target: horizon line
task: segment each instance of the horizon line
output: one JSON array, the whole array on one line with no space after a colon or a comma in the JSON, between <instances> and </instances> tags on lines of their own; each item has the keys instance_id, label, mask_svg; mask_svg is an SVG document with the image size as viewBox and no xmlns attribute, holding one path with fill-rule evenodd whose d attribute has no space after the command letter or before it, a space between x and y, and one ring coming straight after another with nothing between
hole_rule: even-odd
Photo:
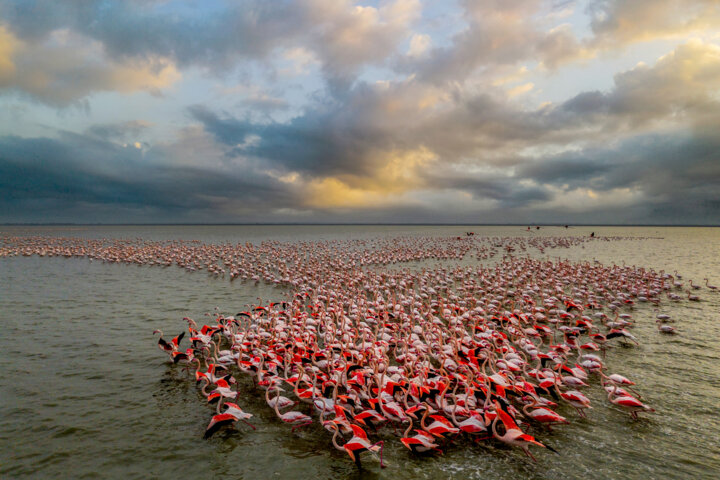
<instances>
[{"instance_id":1,"label":"horizon line","mask_svg":"<svg viewBox=\"0 0 720 480\"><path fill-rule=\"evenodd\" d=\"M720 224L659 224L653 223L649 224L577 223L481 223L476 224L468 223L442 223L420 222L348 222L332 223L310 222L251 222L229 223L222 222L218 223L185 223L181 222L159 223L99 223L49 222L9 222L0 224L1 227L14 226L456 226L479 227L493 226L522 227L557 227L561 228L582 227L720 227Z\"/></svg>"}]
</instances>

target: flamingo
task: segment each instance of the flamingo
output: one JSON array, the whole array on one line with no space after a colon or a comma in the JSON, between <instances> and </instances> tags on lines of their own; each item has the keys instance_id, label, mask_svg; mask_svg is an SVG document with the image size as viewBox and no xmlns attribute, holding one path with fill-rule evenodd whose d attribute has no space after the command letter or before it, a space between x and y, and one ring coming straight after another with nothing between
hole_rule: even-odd
<instances>
[{"instance_id":1,"label":"flamingo","mask_svg":"<svg viewBox=\"0 0 720 480\"><path fill-rule=\"evenodd\" d=\"M438 415L429 415L434 420L430 425L426 425L424 416L421 421L421 425L424 430L437 437L444 438L459 433L460 429L454 426L449 420L442 416ZM425 407L429 409L429 406Z\"/></svg>"},{"instance_id":2,"label":"flamingo","mask_svg":"<svg viewBox=\"0 0 720 480\"><path fill-rule=\"evenodd\" d=\"M420 429L416 429L416 435L412 437L408 437L412 429L413 423L411 419L401 439L402 444L414 453L424 453L433 450L440 452L439 447L434 441L434 436L426 431ZM426 408L423 418L430 412Z\"/></svg>"},{"instance_id":3,"label":"flamingo","mask_svg":"<svg viewBox=\"0 0 720 480\"><path fill-rule=\"evenodd\" d=\"M569 404L575 408L578 413L582 418L587 417L583 410L592 408L590 404L590 400L586 396L581 393L577 391L573 391L561 392L558 387L558 382L554 380L554 388L558 396L559 396Z\"/></svg>"},{"instance_id":4,"label":"flamingo","mask_svg":"<svg viewBox=\"0 0 720 480\"><path fill-rule=\"evenodd\" d=\"M479 435L487 433L487 428L484 422L480 419L480 415L474 412L471 412L471 415L466 419L460 422L455 418L455 412L452 413L453 420L455 424L459 430L470 435Z\"/></svg>"},{"instance_id":5,"label":"flamingo","mask_svg":"<svg viewBox=\"0 0 720 480\"><path fill-rule=\"evenodd\" d=\"M153 331L153 335L159 332L160 336L158 342L158 347L163 351L170 354L179 350L179 345L185 333L184 331L175 337L169 342L166 342L163 337L163 333L161 329L157 329Z\"/></svg>"},{"instance_id":6,"label":"flamingo","mask_svg":"<svg viewBox=\"0 0 720 480\"><path fill-rule=\"evenodd\" d=\"M636 345L640 345L636 337L631 334L623 328L614 328L606 335L606 339L609 340L613 338L621 338L625 339L626 338L632 340Z\"/></svg>"},{"instance_id":7,"label":"flamingo","mask_svg":"<svg viewBox=\"0 0 720 480\"><path fill-rule=\"evenodd\" d=\"M233 391L230 387L227 378L221 378L214 382L216 388L207 394L205 389L210 385L210 381L207 377L200 380L206 382L202 388L202 392L206 395L208 403L219 401L226 398L236 399L239 395L239 391ZM228 378L232 378L230 375Z\"/></svg>"},{"instance_id":8,"label":"flamingo","mask_svg":"<svg viewBox=\"0 0 720 480\"><path fill-rule=\"evenodd\" d=\"M280 392L282 391L280 388L275 386L274 390L272 387L266 389L266 395L265 393L266 402L273 410L277 405L279 409L283 409L294 405L297 403L284 396L282 396ZM276 396L271 398L270 394L273 390L279 393Z\"/></svg>"},{"instance_id":9,"label":"flamingo","mask_svg":"<svg viewBox=\"0 0 720 480\"><path fill-rule=\"evenodd\" d=\"M638 418L637 414L642 411L649 412L655 412L654 409L645 405L637 399L629 395L625 392L620 393L617 386L615 386L612 391L608 392L608 400L615 405L622 407L629 412L632 418L637 420Z\"/></svg>"},{"instance_id":10,"label":"flamingo","mask_svg":"<svg viewBox=\"0 0 720 480\"><path fill-rule=\"evenodd\" d=\"M380 441L374 444L370 444L366 432L359 426L351 423L351 428L353 432L353 437L342 446L337 443L337 438L339 431L338 426L333 424L333 428L335 432L332 438L332 442L336 450L345 451L360 469L361 465L360 454L367 451L374 454L379 452L380 468L385 468L386 466L383 462L383 451L384 441Z\"/></svg>"},{"instance_id":11,"label":"flamingo","mask_svg":"<svg viewBox=\"0 0 720 480\"><path fill-rule=\"evenodd\" d=\"M523 412L530 418L535 421L548 426L548 428L556 424L569 424L570 422L564 417L542 405L532 396L532 402L523 407ZM533 408L533 411L528 409Z\"/></svg>"},{"instance_id":12,"label":"flamingo","mask_svg":"<svg viewBox=\"0 0 720 480\"><path fill-rule=\"evenodd\" d=\"M217 413L212 418L206 429L204 436L205 439L209 438L218 430L223 426L232 424L238 421L242 421L248 425L254 430L257 429L246 420L252 417L252 414L246 413L235 403L223 403L220 401L217 408ZM220 413L221 403L226 409L224 413Z\"/></svg>"},{"instance_id":13,"label":"flamingo","mask_svg":"<svg viewBox=\"0 0 720 480\"><path fill-rule=\"evenodd\" d=\"M635 383L623 376L619 374L611 374L607 376L601 372L599 373L603 379L602 383L604 387L608 385L615 386L624 386L635 393L638 397L643 398L638 393L634 391L632 387L636 385Z\"/></svg>"},{"instance_id":14,"label":"flamingo","mask_svg":"<svg viewBox=\"0 0 720 480\"><path fill-rule=\"evenodd\" d=\"M547 449L545 445L539 442L533 437L523 432L517 425L510 415L503 411L496 401L496 415L491 425L493 436L504 443L513 446L521 448L529 458L530 457L533 461L537 461L528 448L531 443ZM498 434L497 425L498 420L502 421L505 427L505 433L502 435Z\"/></svg>"},{"instance_id":15,"label":"flamingo","mask_svg":"<svg viewBox=\"0 0 720 480\"><path fill-rule=\"evenodd\" d=\"M346 410L341 406L336 404L334 407L335 414L335 418L331 420L323 421L323 425L326 429L331 430L336 427L333 426L338 427L343 434L347 434L352 433L351 425L346 415ZM320 418L324 418L324 414L322 414Z\"/></svg>"},{"instance_id":16,"label":"flamingo","mask_svg":"<svg viewBox=\"0 0 720 480\"><path fill-rule=\"evenodd\" d=\"M661 322L660 320L656 320L657 325L659 333L670 334L677 334L677 333L676 329L672 326L668 325L664 325L659 322Z\"/></svg>"},{"instance_id":17,"label":"flamingo","mask_svg":"<svg viewBox=\"0 0 720 480\"><path fill-rule=\"evenodd\" d=\"M176 350L171 352L170 356L174 364L178 364L182 362L182 363L186 365L186 370L194 358L194 352L192 348L187 348L184 352Z\"/></svg>"},{"instance_id":18,"label":"flamingo","mask_svg":"<svg viewBox=\"0 0 720 480\"><path fill-rule=\"evenodd\" d=\"M275 411L277 416L284 422L292 426L291 432L293 432L297 429L312 424L312 418L298 411L288 411L282 414L279 410L279 402L276 402L274 406Z\"/></svg>"}]
</instances>

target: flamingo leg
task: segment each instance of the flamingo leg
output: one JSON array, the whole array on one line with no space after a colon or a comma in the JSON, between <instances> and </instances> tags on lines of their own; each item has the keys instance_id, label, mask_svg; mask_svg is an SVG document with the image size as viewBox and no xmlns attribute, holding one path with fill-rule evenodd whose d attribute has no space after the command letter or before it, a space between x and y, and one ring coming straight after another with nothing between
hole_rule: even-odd
<instances>
[{"instance_id":1,"label":"flamingo leg","mask_svg":"<svg viewBox=\"0 0 720 480\"><path fill-rule=\"evenodd\" d=\"M641 394L640 394L635 390L632 387L628 386L627 385L627 389L631 391L634 394L640 399L643 398Z\"/></svg>"},{"instance_id":2,"label":"flamingo leg","mask_svg":"<svg viewBox=\"0 0 720 480\"><path fill-rule=\"evenodd\" d=\"M523 449L527 456L529 456L536 464L537 462L537 461L535 457L532 454L527 447L523 447Z\"/></svg>"},{"instance_id":3,"label":"flamingo leg","mask_svg":"<svg viewBox=\"0 0 720 480\"><path fill-rule=\"evenodd\" d=\"M386 466L383 462L383 458L384 440L383 442L382 440L370 446L373 447L379 444L380 448L380 464L381 468L386 468L387 464Z\"/></svg>"},{"instance_id":4,"label":"flamingo leg","mask_svg":"<svg viewBox=\"0 0 720 480\"><path fill-rule=\"evenodd\" d=\"M256 427L247 421L245 420L241 420L249 426L254 430L256 430Z\"/></svg>"}]
</instances>

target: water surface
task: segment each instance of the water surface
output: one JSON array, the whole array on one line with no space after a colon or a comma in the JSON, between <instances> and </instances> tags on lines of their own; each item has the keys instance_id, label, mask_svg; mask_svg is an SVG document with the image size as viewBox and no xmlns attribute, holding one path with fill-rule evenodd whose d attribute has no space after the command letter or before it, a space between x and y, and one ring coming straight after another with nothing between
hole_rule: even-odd
<instances>
[{"instance_id":1,"label":"water surface","mask_svg":"<svg viewBox=\"0 0 720 480\"><path fill-rule=\"evenodd\" d=\"M216 307L230 314L255 301L281 299L284 291L271 286L223 279L179 269L103 263L84 259L16 257L0 259L0 446L0 478L58 477L91 478L284 478L590 478L657 479L716 478L720 468L720 294L701 289L702 302L662 305L676 320L681 334L673 337L657 334L652 306L639 305L631 312L639 323L633 332L640 339L641 347L612 349L606 360L609 369L635 380L646 401L658 412L637 423L608 403L597 385L586 391L594 405L586 421L566 409L559 410L573 422L541 437L561 454L534 450L539 463L530 462L521 452L493 444L448 446L443 457L414 458L394 439L385 451L390 467L382 471L370 460L362 472L331 446L329 435L319 426L295 432L279 422L249 382L241 383L245 409L253 413L257 431L224 429L208 441L201 438L211 413L194 384L180 368L168 365L151 332L157 327L172 335L186 328L181 317L201 318ZM2 227L0 235L50 235L101 238L185 239L209 242L307 241L398 236L456 236L472 229L477 236L595 235L644 238L609 242L593 242L582 247L546 251L544 257L644 266L677 273L700 284L705 276L720 285L720 228L603 227L547 228L529 232L520 227L391 226L124 226L120 227Z\"/></svg>"}]
</instances>

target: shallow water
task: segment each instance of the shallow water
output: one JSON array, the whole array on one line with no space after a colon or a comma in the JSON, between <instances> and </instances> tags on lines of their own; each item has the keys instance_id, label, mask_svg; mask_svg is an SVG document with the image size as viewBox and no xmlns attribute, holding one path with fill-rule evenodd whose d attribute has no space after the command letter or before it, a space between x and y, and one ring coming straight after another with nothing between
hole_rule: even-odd
<instances>
[{"instance_id":1,"label":"shallow water","mask_svg":"<svg viewBox=\"0 0 720 480\"><path fill-rule=\"evenodd\" d=\"M586 391L594 405L585 421L570 410L559 409L572 423L537 436L561 453L533 450L539 462L530 462L521 452L490 443L471 446L464 442L447 448L444 456L416 458L392 438L385 452L389 467L383 471L371 460L361 472L330 444L330 437L319 425L293 433L277 419L248 381L241 384L245 410L253 413L257 432L244 427L221 431L208 441L201 438L212 411L182 369L167 364L166 356L158 350L151 331L160 327L170 336L184 329L183 315L198 319L216 307L231 314L251 302L282 299L283 291L271 286L239 282L178 269L102 263L81 259L17 257L0 259L0 441L0 477L146 478L150 477L315 478L624 478L717 478L720 461L720 294L700 289L701 303L663 304L662 310L673 314L680 336L658 335L651 306L639 304L632 312L641 347L616 348L608 352L607 367L636 381L645 401L658 411L637 423L608 403L597 385ZM460 235L471 229L478 236L585 235L645 237L641 240L594 242L581 247L545 251L545 257L633 264L677 273L702 285L704 276L720 285L720 228L603 227L547 228L530 232L521 227L381 226L124 226L120 227L2 227L0 234L202 240L208 242L305 241L403 235Z\"/></svg>"}]
</instances>

